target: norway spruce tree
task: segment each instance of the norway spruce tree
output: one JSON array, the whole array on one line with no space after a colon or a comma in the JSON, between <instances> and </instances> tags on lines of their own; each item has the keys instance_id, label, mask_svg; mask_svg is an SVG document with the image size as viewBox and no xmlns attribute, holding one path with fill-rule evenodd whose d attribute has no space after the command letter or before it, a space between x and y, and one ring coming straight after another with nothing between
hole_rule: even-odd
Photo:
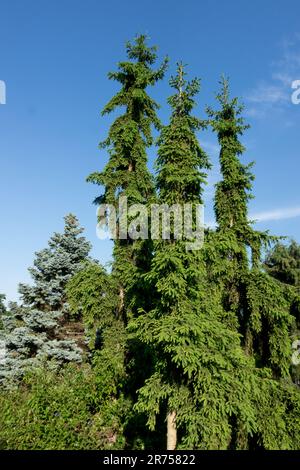
<instances>
[{"instance_id":1,"label":"norway spruce tree","mask_svg":"<svg viewBox=\"0 0 300 470\"><path fill-rule=\"evenodd\" d=\"M226 327L219 290L208 282L203 251L198 249L187 250L188 237L176 238L173 230L169 240L158 240L154 245L154 253L150 271L145 275L153 300L153 308L149 311L141 311L139 317L131 321L128 329L150 348L155 359L155 364L144 385L139 391L136 410L147 414L149 429L157 429L157 419L161 422L161 414L165 418L167 433L167 447L170 451L176 448L193 449L220 449L229 447L232 440L232 416L239 416L245 428L251 432L255 427L254 408L251 402L251 393L256 391L253 364L245 355L240 345L239 335ZM159 141L157 165L157 188L159 192L159 202L166 204L190 204L194 210L193 217L195 226L195 211L202 200L203 185L209 162L196 137L196 131L202 128L203 123L191 114L199 88L199 80L186 81L184 69L180 63L175 76L170 82L176 93L168 99L173 112L168 126L163 127Z\"/></svg>"},{"instance_id":2,"label":"norway spruce tree","mask_svg":"<svg viewBox=\"0 0 300 470\"><path fill-rule=\"evenodd\" d=\"M292 385L291 378L291 331L294 321L290 311L291 301L291 293L282 284L263 271L261 256L262 248L276 238L255 230L248 218L248 202L251 197L253 176L250 165L241 164L240 159L245 149L239 139L247 128L241 115L243 109L236 98L230 99L227 79L222 79L222 89L217 98L221 108L216 111L208 109L212 127L217 134L220 147L220 165L222 177L216 188L215 207L217 226L208 250L208 265L211 283L216 282L220 293L228 327L240 334L243 347L247 355L254 359L258 373L266 377L261 382L261 400L256 403L257 415L257 432L252 437L241 431L240 422L235 422L236 432L240 436L237 444L247 448L253 444L266 448L297 448L297 440L295 431L300 423L296 421L294 429L290 430L289 417L280 410L293 409L292 415L299 406L299 395ZM271 412L273 417L268 427L263 424L264 417Z\"/></svg>"},{"instance_id":3,"label":"norway spruce tree","mask_svg":"<svg viewBox=\"0 0 300 470\"><path fill-rule=\"evenodd\" d=\"M32 285L20 284L19 289L21 305L14 304L10 305L10 312L4 318L6 359L0 371L3 383L20 379L27 368L36 366L44 360L52 360L54 364L61 364L65 362L80 362L82 358L82 347L84 347L84 333L82 325L70 322L68 305L65 290L68 280L82 267L82 263L86 261L91 247L89 242L81 235L83 231L74 215L70 214L65 217L64 233L55 233L49 240L48 247L36 253L33 267L28 269L33 281Z\"/></svg>"},{"instance_id":4,"label":"norway spruce tree","mask_svg":"<svg viewBox=\"0 0 300 470\"><path fill-rule=\"evenodd\" d=\"M117 213L117 238L114 244L114 252L113 273L119 285L119 315L127 323L127 304L126 295L131 286L138 287L138 279L140 272L146 269L149 255L149 248L148 243L134 242L127 233L127 228L120 219L119 206L120 197L127 198L127 207L137 203L145 204L154 194L154 187L152 177L147 167L147 158L146 149L153 144L152 127L157 129L161 126L156 113L159 105L148 95L147 88L154 85L163 78L167 64L166 59L158 69L152 68L157 58L156 47L148 47L145 35L137 36L133 44L128 42L126 46L128 61L119 62L118 71L109 73L109 79L117 81L121 86L120 90L103 109L102 116L111 113L119 108L124 109L124 113L118 116L111 126L106 140L100 144L100 148L107 148L109 155L109 160L102 172L92 173L87 180L100 185L104 188L104 193L96 199L96 203L113 205ZM120 235L121 230L125 231L125 236Z\"/></svg>"},{"instance_id":5,"label":"norway spruce tree","mask_svg":"<svg viewBox=\"0 0 300 470\"><path fill-rule=\"evenodd\" d=\"M102 172L96 172L89 176L87 180L102 186L104 193L95 199L95 204L110 204L116 210L116 237L114 241L111 281L117 293L117 309L112 309L110 313L118 321L112 324L118 327L110 337L114 344L110 343L111 352L120 357L120 351L124 351L123 360L124 373L127 377L126 387L128 395L133 395L140 375L144 373L145 351L140 349L136 341L127 342L125 330L129 318L136 313L139 306L148 302L149 293L145 289L142 276L148 270L151 257L151 241L142 239L133 241L128 232L126 216L123 218L119 208L120 201L124 200L128 209L135 204L145 204L155 197L153 178L147 167L147 150L153 143L152 130L161 128L157 114L158 104L148 95L148 90L163 78L167 65L166 58L159 67L155 68L157 56L156 47L148 47L146 37L142 35L137 37L133 43L128 42L126 46L128 60L118 63L118 71L109 73L108 78L120 83L120 89L104 108L101 115L121 111L110 127L107 138L99 146L108 151L109 159ZM124 387L124 381L121 381L112 399L118 397Z\"/></svg>"},{"instance_id":6,"label":"norway spruce tree","mask_svg":"<svg viewBox=\"0 0 300 470\"><path fill-rule=\"evenodd\" d=\"M245 165L241 163L240 158L245 149L239 139L247 128L241 115L243 108L239 103L237 98L230 99L228 81L223 77L221 93L217 97L222 109L216 111L208 110L213 130L217 132L220 146L220 164L222 179L216 186L215 205L216 220L218 225L215 241L219 251L219 269L223 269L220 278L223 286L224 304L232 324L243 335L246 350L250 353L255 349L259 357L258 362L267 365L272 365L274 373L283 374L288 374L290 360L289 337L289 327L291 320L288 311L288 306L280 285L275 283L272 278L263 273L261 263L261 248L276 237L270 237L267 233L254 230L251 222L248 217L248 200L253 197L251 191L254 177L250 170L253 164ZM251 252L252 259L248 259L247 249Z\"/></svg>"}]
</instances>

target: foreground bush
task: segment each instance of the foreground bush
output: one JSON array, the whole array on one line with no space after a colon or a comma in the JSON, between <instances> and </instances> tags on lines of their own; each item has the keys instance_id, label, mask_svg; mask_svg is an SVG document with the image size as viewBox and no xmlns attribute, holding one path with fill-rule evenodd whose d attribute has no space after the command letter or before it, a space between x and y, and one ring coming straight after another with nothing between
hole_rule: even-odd
<instances>
[{"instance_id":1,"label":"foreground bush","mask_svg":"<svg viewBox=\"0 0 300 470\"><path fill-rule=\"evenodd\" d=\"M112 448L110 449L123 448L122 431L119 423L118 412L119 402L111 403L104 406L94 380L94 375L88 366L69 365L58 373L45 369L37 371L34 375L27 376L23 384L18 389L0 393L0 449L32 450L99 449Z\"/></svg>"}]
</instances>

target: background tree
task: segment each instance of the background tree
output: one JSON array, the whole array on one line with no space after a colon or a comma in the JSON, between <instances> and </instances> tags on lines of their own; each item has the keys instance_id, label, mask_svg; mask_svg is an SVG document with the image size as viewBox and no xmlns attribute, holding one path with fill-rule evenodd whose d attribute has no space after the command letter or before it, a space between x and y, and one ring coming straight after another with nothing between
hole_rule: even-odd
<instances>
[{"instance_id":1,"label":"background tree","mask_svg":"<svg viewBox=\"0 0 300 470\"><path fill-rule=\"evenodd\" d=\"M20 284L19 288L20 296L22 302L21 307L14 303L10 307L10 314L5 316L5 332L6 360L1 369L1 377L4 382L22 377L26 368L35 366L44 359L53 359L56 364L72 361L81 362L82 350L85 346L84 341L84 330L81 323L70 322L68 305L65 290L67 282L81 267L83 262L87 260L91 246L89 242L80 235L83 231L74 215L70 214L65 217L65 226L63 234L56 233L49 239L48 248L36 253L33 267L29 271L33 280L33 285Z\"/></svg>"},{"instance_id":2,"label":"background tree","mask_svg":"<svg viewBox=\"0 0 300 470\"><path fill-rule=\"evenodd\" d=\"M280 281L284 283L292 285L298 287L300 286L300 245L296 241L292 240L289 245L285 245L281 243L277 243L267 254L266 258L264 262L264 266L266 270L271 276Z\"/></svg>"},{"instance_id":3,"label":"background tree","mask_svg":"<svg viewBox=\"0 0 300 470\"><path fill-rule=\"evenodd\" d=\"M267 253L264 263L264 267L268 274L281 283L285 284L285 290L290 300L290 310L295 320L295 323L292 330L291 339L297 346L300 336L300 246L293 240L287 245L278 242ZM292 371L292 376L295 384L300 385L300 365L293 364Z\"/></svg>"}]
</instances>

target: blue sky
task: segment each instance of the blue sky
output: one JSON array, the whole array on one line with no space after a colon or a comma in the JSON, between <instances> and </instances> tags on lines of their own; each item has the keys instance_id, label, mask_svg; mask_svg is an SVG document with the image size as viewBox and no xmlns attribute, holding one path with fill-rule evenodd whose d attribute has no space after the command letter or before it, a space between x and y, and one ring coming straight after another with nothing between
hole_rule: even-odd
<instances>
[{"instance_id":1,"label":"blue sky","mask_svg":"<svg viewBox=\"0 0 300 470\"><path fill-rule=\"evenodd\" d=\"M17 283L30 280L26 269L32 264L34 252L45 247L51 233L63 229L63 216L69 212L76 213L86 230L86 235L93 244L93 255L104 263L110 260L110 242L97 240L95 207L91 202L98 193L97 187L85 182L86 176L93 171L101 169L106 160L105 152L98 150L98 144L105 136L111 120L100 116L100 110L117 90L117 85L107 79L107 72L116 68L116 63L124 58L124 42L139 33L149 34L151 43L159 45L159 56L170 55L170 67L166 79L150 92L162 106L159 114L163 122L167 122L169 110L165 103L170 92L167 79L174 71L177 60L188 64L189 75L203 78L197 114L203 117L206 104L213 105L220 75L224 73L230 77L232 93L241 97L246 106L245 116L252 127L242 139L247 148L244 162L255 160L255 198L250 205L250 216L258 219L257 229L270 229L271 233L290 236L300 242L299 146L300 106L291 103L291 82L300 78L300 5L298 0L288 2L232 0L188 0L181 2L166 0L112 0L105 2L90 0L34 0L2 0L0 6L0 80L6 81L7 103L0 106L0 264L0 292L6 293L9 299L17 299ZM213 185L218 179L216 136L206 132L198 134L200 141L210 155L214 165L206 192L206 222L213 222L212 204ZM155 148L149 151L150 164L155 156Z\"/></svg>"}]
</instances>

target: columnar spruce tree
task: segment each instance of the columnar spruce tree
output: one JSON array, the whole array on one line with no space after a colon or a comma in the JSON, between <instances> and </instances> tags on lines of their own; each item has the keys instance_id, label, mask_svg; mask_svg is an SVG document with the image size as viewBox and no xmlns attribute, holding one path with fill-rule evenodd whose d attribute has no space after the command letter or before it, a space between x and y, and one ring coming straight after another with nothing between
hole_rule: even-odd
<instances>
[{"instance_id":1,"label":"columnar spruce tree","mask_svg":"<svg viewBox=\"0 0 300 470\"><path fill-rule=\"evenodd\" d=\"M95 199L95 204L111 204L116 211L117 231L114 242L111 281L118 294L117 309L113 309L110 314L118 320L118 328L109 337L112 342L110 349L119 357L119 352L124 350L123 363L124 371L128 378L127 391L130 395L135 393L135 382L139 380L139 375L144 373L143 364L145 351L139 349L135 341L126 344L125 328L128 320L141 303L147 302L148 293L144 289L142 282L142 274L148 270L151 253L151 240L133 240L127 232L127 227L119 208L120 198L126 199L126 204L128 208L136 203L145 204L155 197L153 178L147 167L147 156L146 149L153 144L152 129L160 129L160 122L157 115L158 104L149 96L147 89L155 84L163 78L167 65L167 58L157 69L153 69L157 58L156 47L148 47L145 35L137 36L133 44L128 42L126 46L128 59L119 63L117 71L109 73L109 79L117 81L121 86L120 90L103 109L102 116L111 113L118 109L125 110L114 121L109 130L107 139L99 145L108 150L109 159L103 171L94 173L88 177L88 181L101 185L104 190L103 194ZM124 384L120 383L113 400L120 394ZM118 375L122 374L119 370Z\"/></svg>"},{"instance_id":2,"label":"columnar spruce tree","mask_svg":"<svg viewBox=\"0 0 300 470\"><path fill-rule=\"evenodd\" d=\"M247 355L255 360L255 365L265 378L261 383L261 399L256 402L257 414L257 432L254 438L242 432L238 422L235 426L239 440L236 444L246 448L254 444L267 448L283 448L287 446L292 448L296 445L295 430L290 430L289 417L281 413L280 409L298 408L299 404L296 392L291 384L291 328L294 320L290 312L290 294L282 284L264 272L261 259L261 249L275 239L266 233L255 230L248 218L248 201L252 196L251 192L253 176L250 170L252 164L244 165L239 161L244 149L239 139L247 128L241 115L243 109L236 98L230 99L227 79L222 78L222 91L217 96L221 108L216 111L207 109L213 129L217 133L220 146L220 163L222 179L216 186L215 209L217 228L208 250L208 265L211 282L216 282L221 293L223 307L226 313L226 320L229 327L241 334L242 344ZM265 426L263 421L268 413L273 413L276 410L274 419L270 421L270 426ZM249 260L249 251L252 256Z\"/></svg>"},{"instance_id":3,"label":"columnar spruce tree","mask_svg":"<svg viewBox=\"0 0 300 470\"><path fill-rule=\"evenodd\" d=\"M244 107L239 104L237 97L230 100L228 82L223 76L221 93L216 96L222 108L218 111L208 110L213 130L217 132L220 146L220 165L222 180L216 185L215 204L215 211L217 226L215 238L215 245L219 252L219 265L215 267L222 270L221 281L224 295L223 302L229 316L232 325L243 334L246 351L250 352L253 346L252 336L253 318L250 311L250 283L251 276L254 283L260 279L261 287L272 280L263 275L261 268L261 248L274 239L266 233L254 230L248 218L248 200L253 197L251 192L254 176L251 172L252 163L245 165L240 162L240 157L245 150L239 138L249 126L245 125L241 113ZM283 313L282 319L285 324L285 344L288 339L288 330L289 318ZM253 259L249 259L247 249L251 252Z\"/></svg>"},{"instance_id":4,"label":"columnar spruce tree","mask_svg":"<svg viewBox=\"0 0 300 470\"><path fill-rule=\"evenodd\" d=\"M100 148L107 148L109 153L109 160L103 171L91 174L87 180L104 187L104 193L94 201L98 204L113 204L117 213L117 238L114 244L114 252L113 273L119 285L119 314L127 323L126 293L134 283L137 288L140 271L147 269L148 255L148 243L135 243L127 233L127 227L121 223L119 209L120 196L126 197L128 206L138 203L145 204L154 194L154 187L152 177L147 167L147 158L146 149L153 144L152 126L159 130L160 122L156 113L159 105L147 94L147 88L163 78L167 65L166 59L156 71L152 67L157 58L156 47L147 47L146 36L142 35L136 38L133 44L128 42L126 48L129 61L125 62L120 62L118 71L109 73L109 79L115 80L121 84L121 89L109 102L102 111L102 115L111 113L118 108L125 108L125 112L116 118L109 131L107 139L100 144ZM125 230L123 238L119 233Z\"/></svg>"},{"instance_id":5,"label":"columnar spruce tree","mask_svg":"<svg viewBox=\"0 0 300 470\"><path fill-rule=\"evenodd\" d=\"M150 270L146 277L154 302L153 309L140 315L129 324L129 328L146 346L151 347L156 360L154 370L140 390L136 409L147 414L149 427L154 431L158 415L165 414L167 425L167 448L171 450L176 448L200 449L227 448L232 440L231 429L231 415L239 416L247 430L255 428L254 412L249 391L253 383L252 365L241 349L239 335L223 325L223 312L218 289L208 283L202 249L187 250L188 237L177 238L171 230L171 240L158 240L154 246L154 254ZM172 110L171 123L163 128L159 139L157 188L159 192L159 202L166 204L189 204L193 206L195 223L195 210L201 202L205 173L209 166L208 158L200 146L195 132L202 127L202 122L190 114L195 104L194 98L199 89L199 80L186 82L184 68L179 64L176 77L172 78L170 83L176 92L169 100Z\"/></svg>"}]
</instances>

